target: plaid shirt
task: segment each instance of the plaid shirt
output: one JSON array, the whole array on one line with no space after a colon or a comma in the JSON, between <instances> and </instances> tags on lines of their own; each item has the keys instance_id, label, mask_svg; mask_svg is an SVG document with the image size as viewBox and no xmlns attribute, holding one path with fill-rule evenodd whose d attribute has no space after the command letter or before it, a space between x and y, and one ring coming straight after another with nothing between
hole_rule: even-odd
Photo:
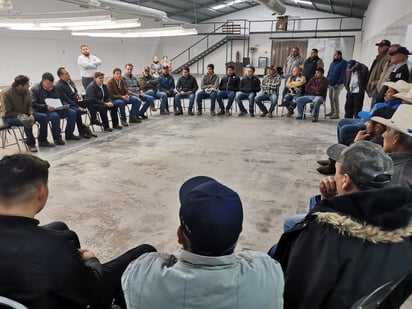
<instances>
[{"instance_id":1,"label":"plaid shirt","mask_svg":"<svg viewBox=\"0 0 412 309\"><path fill-rule=\"evenodd\" d=\"M281 83L281 79L279 75L277 74L276 74L273 76L268 75L264 76L261 86L262 90L263 93L268 94L278 94L279 90L279 87Z\"/></svg>"}]
</instances>

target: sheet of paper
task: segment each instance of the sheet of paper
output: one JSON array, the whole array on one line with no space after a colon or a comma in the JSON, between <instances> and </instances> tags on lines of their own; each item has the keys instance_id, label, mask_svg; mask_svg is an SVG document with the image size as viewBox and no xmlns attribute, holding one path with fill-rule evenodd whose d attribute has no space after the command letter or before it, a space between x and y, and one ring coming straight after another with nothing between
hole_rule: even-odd
<instances>
[{"instance_id":1,"label":"sheet of paper","mask_svg":"<svg viewBox=\"0 0 412 309\"><path fill-rule=\"evenodd\" d=\"M45 101L46 104L53 107L57 108L62 107L62 103L61 100L57 98L58 99L52 98L46 98Z\"/></svg>"}]
</instances>

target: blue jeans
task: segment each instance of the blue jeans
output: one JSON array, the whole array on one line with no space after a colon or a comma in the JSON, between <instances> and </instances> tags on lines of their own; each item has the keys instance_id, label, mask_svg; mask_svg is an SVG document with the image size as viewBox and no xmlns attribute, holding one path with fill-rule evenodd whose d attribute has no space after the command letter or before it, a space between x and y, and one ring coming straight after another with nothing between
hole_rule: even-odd
<instances>
[{"instance_id":1,"label":"blue jeans","mask_svg":"<svg viewBox=\"0 0 412 309\"><path fill-rule=\"evenodd\" d=\"M168 96L167 92L161 91L157 91L155 95L160 101L160 110L163 111L167 109L168 109L168 97L174 97L175 93L173 92L170 93L172 94ZM154 93L153 90L148 90L150 91L153 93Z\"/></svg>"},{"instance_id":2,"label":"blue jeans","mask_svg":"<svg viewBox=\"0 0 412 309\"><path fill-rule=\"evenodd\" d=\"M284 96L282 101L282 105L286 107L296 108L296 100L303 95L300 94L292 95L288 93Z\"/></svg>"},{"instance_id":3,"label":"blue jeans","mask_svg":"<svg viewBox=\"0 0 412 309\"><path fill-rule=\"evenodd\" d=\"M263 105L263 101L270 101L271 103L269 110L269 113L273 113L274 110L277 104L278 99L278 95L276 93L270 94L266 93L262 93L255 98L255 102L258 106L262 112L266 112L267 113L268 111L264 104Z\"/></svg>"},{"instance_id":4,"label":"blue jeans","mask_svg":"<svg viewBox=\"0 0 412 309\"><path fill-rule=\"evenodd\" d=\"M239 107L240 111L245 113L246 111L246 110L242 102L242 100L248 99L249 103L249 110L250 114L253 114L254 112L254 101L256 94L255 92L246 93L244 92L239 92L236 96L236 98L235 99Z\"/></svg>"},{"instance_id":5,"label":"blue jeans","mask_svg":"<svg viewBox=\"0 0 412 309\"><path fill-rule=\"evenodd\" d=\"M217 92L215 91L211 91L209 94L205 92L205 90L201 89L197 94L196 100L197 102L198 110L202 110L202 100L205 98L210 98L211 103L210 110L210 111L214 111L215 109L215 104L217 96Z\"/></svg>"},{"instance_id":6,"label":"blue jeans","mask_svg":"<svg viewBox=\"0 0 412 309\"><path fill-rule=\"evenodd\" d=\"M366 127L363 119L357 119L345 118L339 120L337 126L337 136L338 142L339 144L343 144L349 146L353 141L357 134L359 130L364 130Z\"/></svg>"},{"instance_id":7,"label":"blue jeans","mask_svg":"<svg viewBox=\"0 0 412 309\"><path fill-rule=\"evenodd\" d=\"M189 98L189 106L188 108L190 112L193 108L195 97L195 93L188 94L184 94L178 93L175 95L174 102L175 106L177 110L182 111L183 111L182 105L181 103L181 99L185 98Z\"/></svg>"},{"instance_id":8,"label":"blue jeans","mask_svg":"<svg viewBox=\"0 0 412 309\"><path fill-rule=\"evenodd\" d=\"M312 118L317 120L318 118L320 105L324 102L324 98L322 96L318 96L306 95L297 99L296 101L298 112L298 117L302 117L304 110L304 106L308 103L313 103Z\"/></svg>"},{"instance_id":9,"label":"blue jeans","mask_svg":"<svg viewBox=\"0 0 412 309\"><path fill-rule=\"evenodd\" d=\"M145 92L145 96L142 100L146 102L146 103L141 110L140 113L142 115L146 112L149 107L152 106L154 107L154 98L155 98L159 99L161 103L160 105L160 109L163 110L168 106L167 101L167 94L164 92L155 91L151 89Z\"/></svg>"},{"instance_id":10,"label":"blue jeans","mask_svg":"<svg viewBox=\"0 0 412 309\"><path fill-rule=\"evenodd\" d=\"M220 109L223 110L225 109L224 106L223 99L227 98L228 100L227 106L226 106L226 110L230 110L231 108L236 95L236 93L235 91L225 90L220 90L217 94L217 99Z\"/></svg>"},{"instance_id":11,"label":"blue jeans","mask_svg":"<svg viewBox=\"0 0 412 309\"><path fill-rule=\"evenodd\" d=\"M134 96L129 96L129 101L126 101L121 99L117 99L113 100L113 103L119 108L122 121L126 121L125 107L127 103L132 105L130 112L129 119L135 119L138 115L141 104L141 100L138 98ZM121 113L123 109L124 113Z\"/></svg>"},{"instance_id":12,"label":"blue jeans","mask_svg":"<svg viewBox=\"0 0 412 309\"><path fill-rule=\"evenodd\" d=\"M57 113L58 117L59 117L55 125L53 125L53 121L51 120L52 124L52 131L54 131L53 136L55 140L58 135L60 139L61 138L60 133L61 129L60 128L60 119L65 118L67 118L67 124L65 130L65 136L68 137L73 136L73 134L75 127L76 122L77 114L76 110L72 109L64 109L62 110L56 110L53 112ZM58 131L57 129L53 129L54 128L58 128Z\"/></svg>"},{"instance_id":13,"label":"blue jeans","mask_svg":"<svg viewBox=\"0 0 412 309\"><path fill-rule=\"evenodd\" d=\"M35 139L33 133L32 128L28 128L24 127L24 131L27 139L25 143L29 146L34 146L35 144ZM16 117L14 118L5 118L3 119L5 123L11 126L23 126L19 119ZM44 125L46 126L46 131L47 129L47 121Z\"/></svg>"}]
</instances>

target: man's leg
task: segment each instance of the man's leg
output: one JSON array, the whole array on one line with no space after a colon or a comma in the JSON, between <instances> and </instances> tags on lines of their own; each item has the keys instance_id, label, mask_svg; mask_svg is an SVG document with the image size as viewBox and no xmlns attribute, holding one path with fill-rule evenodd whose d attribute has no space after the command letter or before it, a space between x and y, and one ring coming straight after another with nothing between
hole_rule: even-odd
<instances>
[{"instance_id":1,"label":"man's leg","mask_svg":"<svg viewBox=\"0 0 412 309\"><path fill-rule=\"evenodd\" d=\"M199 91L196 96L196 101L198 109L198 111L201 111L202 109L202 100L205 98L206 94L204 90L203 89Z\"/></svg>"},{"instance_id":2,"label":"man's leg","mask_svg":"<svg viewBox=\"0 0 412 309\"><path fill-rule=\"evenodd\" d=\"M161 91L157 91L156 93L156 97L160 99L160 111L163 113L167 109L168 105L167 93Z\"/></svg>"},{"instance_id":3,"label":"man's leg","mask_svg":"<svg viewBox=\"0 0 412 309\"><path fill-rule=\"evenodd\" d=\"M346 96L346 100L344 108L345 110L344 118L353 118L354 114L353 115L354 107L354 94L352 94L349 92L347 92Z\"/></svg>"},{"instance_id":4,"label":"man's leg","mask_svg":"<svg viewBox=\"0 0 412 309\"><path fill-rule=\"evenodd\" d=\"M272 114L277 104L278 98L277 94L271 94L269 97L269 99L271 103L269 110L269 116L272 117Z\"/></svg>"},{"instance_id":5,"label":"man's leg","mask_svg":"<svg viewBox=\"0 0 412 309\"><path fill-rule=\"evenodd\" d=\"M42 113L34 112L34 116L36 121L40 124L39 133L38 139L39 143L47 143L47 139L48 125L49 118L47 114L46 113Z\"/></svg>"},{"instance_id":6,"label":"man's leg","mask_svg":"<svg viewBox=\"0 0 412 309\"><path fill-rule=\"evenodd\" d=\"M67 109L62 110L57 110L56 112L59 116L60 117L59 122L60 124L60 119L65 118L67 119L67 125L66 123L65 134L67 140L67 138L69 139L73 137L74 135L74 131L76 122L77 112L73 109Z\"/></svg>"},{"instance_id":7,"label":"man's leg","mask_svg":"<svg viewBox=\"0 0 412 309\"><path fill-rule=\"evenodd\" d=\"M217 93L216 91L212 91L209 95L210 100L211 104L210 112L211 110L211 112L215 110L215 106L217 98Z\"/></svg>"},{"instance_id":8,"label":"man's leg","mask_svg":"<svg viewBox=\"0 0 412 309\"><path fill-rule=\"evenodd\" d=\"M138 114L140 117L144 116L144 115L148 109L148 108L154 104L154 97L146 93L144 97L142 99L143 102L145 102L139 111ZM157 93L156 96L157 98ZM154 95L154 93L152 94Z\"/></svg>"},{"instance_id":9,"label":"man's leg","mask_svg":"<svg viewBox=\"0 0 412 309\"><path fill-rule=\"evenodd\" d=\"M193 111L194 103L194 94L186 94L185 96L184 94L184 98L189 98L188 114L190 115L194 115ZM193 101L192 99L192 95L193 95Z\"/></svg>"},{"instance_id":10,"label":"man's leg","mask_svg":"<svg viewBox=\"0 0 412 309\"><path fill-rule=\"evenodd\" d=\"M261 112L261 116L266 116L267 113L268 115L268 111L265 105L262 102L268 97L264 94L262 94L255 97L255 102L256 104L259 108L262 113Z\"/></svg>"},{"instance_id":11,"label":"man's leg","mask_svg":"<svg viewBox=\"0 0 412 309\"><path fill-rule=\"evenodd\" d=\"M111 106L113 107L108 108L110 111L111 116L112 120L112 124L113 128L122 128L120 127L119 126L118 109L119 108L115 105Z\"/></svg>"},{"instance_id":12,"label":"man's leg","mask_svg":"<svg viewBox=\"0 0 412 309\"><path fill-rule=\"evenodd\" d=\"M330 112L326 114L326 116L330 116L335 114L335 107L333 102L334 94L335 90L334 92L334 87L332 86L328 86L328 95L331 107L331 111Z\"/></svg>"},{"instance_id":13,"label":"man's leg","mask_svg":"<svg viewBox=\"0 0 412 309\"><path fill-rule=\"evenodd\" d=\"M236 95L235 100L238 105L240 111L239 116L243 116L243 115L247 114L247 112L243 104L242 100L248 98L248 94L243 92L240 92Z\"/></svg>"},{"instance_id":14,"label":"man's leg","mask_svg":"<svg viewBox=\"0 0 412 309\"><path fill-rule=\"evenodd\" d=\"M254 92L252 92L248 94L249 107L249 111L252 115L254 112L254 100L256 96L256 93Z\"/></svg>"},{"instance_id":15,"label":"man's leg","mask_svg":"<svg viewBox=\"0 0 412 309\"><path fill-rule=\"evenodd\" d=\"M27 139L25 140L26 144L30 147L34 147L35 145L35 139L32 131L32 127L30 128L28 128L24 127L24 131ZM23 126L23 125L19 119L15 117L13 118L4 118L4 122L9 125L12 126Z\"/></svg>"},{"instance_id":16,"label":"man's leg","mask_svg":"<svg viewBox=\"0 0 412 309\"><path fill-rule=\"evenodd\" d=\"M60 123L60 117L58 113L56 112L47 112L48 117L50 122L51 122L52 131L52 135L54 140L56 144L60 144L60 145L64 144L64 142L62 143Z\"/></svg>"},{"instance_id":17,"label":"man's leg","mask_svg":"<svg viewBox=\"0 0 412 309\"><path fill-rule=\"evenodd\" d=\"M312 122L317 122L318 120L318 118L320 106L323 102L324 101L323 97L319 96L316 96L313 100L312 120Z\"/></svg>"},{"instance_id":18,"label":"man's leg","mask_svg":"<svg viewBox=\"0 0 412 309\"><path fill-rule=\"evenodd\" d=\"M124 302L122 290L121 285L121 277L123 273L126 269L129 264L143 254L151 252L156 252L156 249L150 245L145 244L137 247L128 251L122 255L107 263L103 264L103 272L101 280L101 295L100 304L94 308L107 309L111 308L112 301L116 298L116 300L122 308L126 308Z\"/></svg>"},{"instance_id":19,"label":"man's leg","mask_svg":"<svg viewBox=\"0 0 412 309\"><path fill-rule=\"evenodd\" d=\"M180 93L177 93L175 96L174 101L176 110L175 115L179 115L183 114L183 109L181 104L181 100L182 96Z\"/></svg>"},{"instance_id":20,"label":"man's leg","mask_svg":"<svg viewBox=\"0 0 412 309\"><path fill-rule=\"evenodd\" d=\"M120 118L122 122L122 124L126 122L127 122L126 114L125 109L126 104L124 100L118 99L114 99L116 100L113 100L114 105L119 109L120 114Z\"/></svg>"},{"instance_id":21,"label":"man's leg","mask_svg":"<svg viewBox=\"0 0 412 309\"><path fill-rule=\"evenodd\" d=\"M363 106L364 98L364 94L357 93L355 94L354 95L354 118L359 118L358 113L362 110Z\"/></svg>"},{"instance_id":22,"label":"man's leg","mask_svg":"<svg viewBox=\"0 0 412 309\"><path fill-rule=\"evenodd\" d=\"M138 115L141 106L141 102L143 102L138 98L134 96L129 96L129 103L132 105L129 116L129 122L131 119L135 120Z\"/></svg>"},{"instance_id":23,"label":"man's leg","mask_svg":"<svg viewBox=\"0 0 412 309\"><path fill-rule=\"evenodd\" d=\"M95 110L99 112L103 127L104 129L109 128L108 115L107 116L108 108L106 106L102 105L95 105Z\"/></svg>"},{"instance_id":24,"label":"man's leg","mask_svg":"<svg viewBox=\"0 0 412 309\"><path fill-rule=\"evenodd\" d=\"M340 114L339 97L341 91L344 86L343 84L338 84L334 90L333 95L334 110L334 114L331 116L334 116L333 119L339 119Z\"/></svg>"},{"instance_id":25,"label":"man's leg","mask_svg":"<svg viewBox=\"0 0 412 309\"><path fill-rule=\"evenodd\" d=\"M226 108L226 112L228 112L227 115L230 115L230 110L232 107L234 99L235 99L236 93L235 91L227 91L227 95L228 101Z\"/></svg>"},{"instance_id":26,"label":"man's leg","mask_svg":"<svg viewBox=\"0 0 412 309\"><path fill-rule=\"evenodd\" d=\"M299 98L296 101L297 106L298 114L296 118L297 120L302 119L303 119L304 106L308 103L311 102L315 98L312 96L303 96Z\"/></svg>"},{"instance_id":27,"label":"man's leg","mask_svg":"<svg viewBox=\"0 0 412 309\"><path fill-rule=\"evenodd\" d=\"M218 114L224 114L224 106L223 99L227 97L226 91L219 91L217 94L217 100L220 110Z\"/></svg>"}]
</instances>

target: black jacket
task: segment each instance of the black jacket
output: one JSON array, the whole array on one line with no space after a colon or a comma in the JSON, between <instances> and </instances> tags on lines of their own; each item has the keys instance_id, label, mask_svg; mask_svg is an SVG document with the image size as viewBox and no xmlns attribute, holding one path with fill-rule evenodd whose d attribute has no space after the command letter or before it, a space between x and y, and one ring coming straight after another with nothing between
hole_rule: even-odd
<instances>
[{"instance_id":1,"label":"black jacket","mask_svg":"<svg viewBox=\"0 0 412 309\"><path fill-rule=\"evenodd\" d=\"M275 259L281 263L285 276L284 309L312 308L310 309L327 308L339 309L348 308L359 299L384 283L412 272L412 190L405 188L389 188L378 190L364 191L340 196L320 201L301 223L297 224L293 229L283 234L276 250ZM409 284L408 291L403 291L402 296L411 293Z\"/></svg>"},{"instance_id":2,"label":"black jacket","mask_svg":"<svg viewBox=\"0 0 412 309\"><path fill-rule=\"evenodd\" d=\"M260 84L260 80L258 77L254 76L251 77L253 78L249 78L247 75L240 80L239 89L241 92L248 93L254 92L256 93L260 91L261 89Z\"/></svg>"},{"instance_id":3,"label":"black jacket","mask_svg":"<svg viewBox=\"0 0 412 309\"><path fill-rule=\"evenodd\" d=\"M78 94L79 95L75 85L71 80L69 82L72 87L72 89L69 85L69 84L64 81L60 79L56 84L55 86L59 91L61 97L63 101L70 105L71 107L75 107L78 108L79 106L77 98Z\"/></svg>"},{"instance_id":4,"label":"black jacket","mask_svg":"<svg viewBox=\"0 0 412 309\"><path fill-rule=\"evenodd\" d=\"M46 98L61 99L62 103L63 104L67 104L69 103L63 101L59 90L55 87L48 91L43 88L41 83L39 83L31 89L32 102L34 111L43 113L48 111L48 107L45 101Z\"/></svg>"},{"instance_id":5,"label":"black jacket","mask_svg":"<svg viewBox=\"0 0 412 309\"><path fill-rule=\"evenodd\" d=\"M407 63L403 64L405 65L400 66L397 70L390 73L388 80L389 81L395 82L399 80L403 80L407 82L408 82L409 78L409 69ZM387 86L383 86L381 90L378 94L377 97L376 102L384 102L384 96L388 88Z\"/></svg>"},{"instance_id":6,"label":"black jacket","mask_svg":"<svg viewBox=\"0 0 412 309\"><path fill-rule=\"evenodd\" d=\"M186 78L182 76L179 78L176 85L176 89L178 92L183 91L185 92L192 91L192 93L195 93L198 89L198 85L196 79L191 75L189 75L188 78Z\"/></svg>"},{"instance_id":7,"label":"black jacket","mask_svg":"<svg viewBox=\"0 0 412 309\"><path fill-rule=\"evenodd\" d=\"M101 88L93 81L94 82L90 83L86 90L85 100L86 100L88 104L100 105L104 105L104 103L109 102L110 102L110 95L107 88L105 84L103 84L103 93Z\"/></svg>"},{"instance_id":8,"label":"black jacket","mask_svg":"<svg viewBox=\"0 0 412 309\"><path fill-rule=\"evenodd\" d=\"M85 306L94 302L99 292L98 282L101 274L101 264L94 258L94 264L87 266L82 260L78 250L80 246L77 235L72 230L59 231L40 226L37 220L25 217L5 216L0 216L0 295L16 300L31 309L62 309L85 308Z\"/></svg>"},{"instance_id":9,"label":"black jacket","mask_svg":"<svg viewBox=\"0 0 412 309\"><path fill-rule=\"evenodd\" d=\"M219 84L219 90L226 91L235 91L235 92L239 91L239 87L240 79L234 74L230 76L228 76L228 75L222 78Z\"/></svg>"}]
</instances>

